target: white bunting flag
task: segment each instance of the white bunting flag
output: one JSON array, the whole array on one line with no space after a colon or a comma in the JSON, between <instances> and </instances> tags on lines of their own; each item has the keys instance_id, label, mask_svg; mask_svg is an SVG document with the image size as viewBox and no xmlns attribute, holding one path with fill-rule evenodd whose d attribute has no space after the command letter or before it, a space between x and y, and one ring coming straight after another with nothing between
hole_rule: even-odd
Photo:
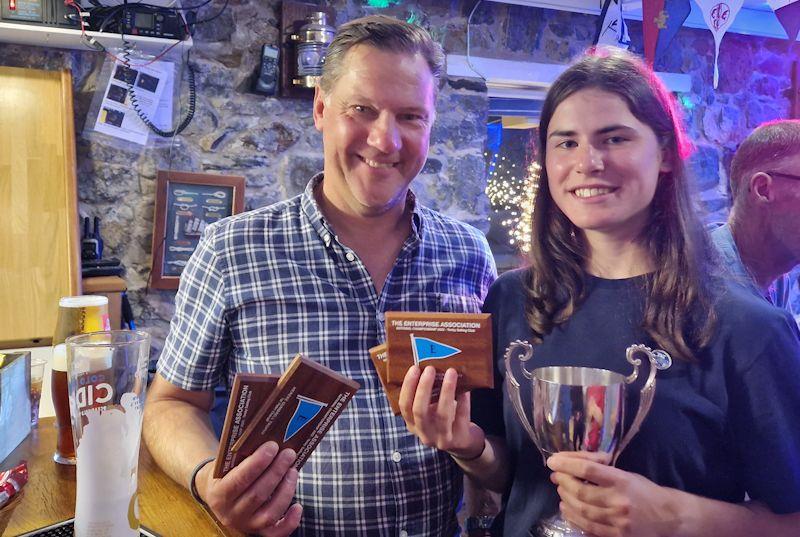
<instances>
[{"instance_id":1,"label":"white bunting flag","mask_svg":"<svg viewBox=\"0 0 800 537\"><path fill-rule=\"evenodd\" d=\"M630 39L627 25L623 17L622 4L622 0L603 0L601 7L601 16L595 40L595 44L604 45L610 45L626 49L630 46Z\"/></svg>"},{"instance_id":2,"label":"white bunting flag","mask_svg":"<svg viewBox=\"0 0 800 537\"><path fill-rule=\"evenodd\" d=\"M743 0L694 0L702 12L705 21L714 36L715 44L715 52L713 82L713 87L717 89L719 76L718 67L718 60L720 44L723 37L726 32L731 25L741 9L743 4Z\"/></svg>"}]
</instances>

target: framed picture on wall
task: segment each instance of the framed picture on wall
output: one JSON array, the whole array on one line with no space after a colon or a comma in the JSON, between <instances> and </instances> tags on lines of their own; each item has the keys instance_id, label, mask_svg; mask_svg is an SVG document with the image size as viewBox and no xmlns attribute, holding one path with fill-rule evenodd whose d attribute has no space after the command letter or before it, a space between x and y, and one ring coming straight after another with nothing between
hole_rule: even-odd
<instances>
[{"instance_id":1,"label":"framed picture on wall","mask_svg":"<svg viewBox=\"0 0 800 537\"><path fill-rule=\"evenodd\" d=\"M243 211L245 181L244 177L159 170L157 174L157 188L153 238L152 243L153 260L150 287L158 289L177 289L182 271L198 244L202 233L208 224Z\"/></svg>"}]
</instances>

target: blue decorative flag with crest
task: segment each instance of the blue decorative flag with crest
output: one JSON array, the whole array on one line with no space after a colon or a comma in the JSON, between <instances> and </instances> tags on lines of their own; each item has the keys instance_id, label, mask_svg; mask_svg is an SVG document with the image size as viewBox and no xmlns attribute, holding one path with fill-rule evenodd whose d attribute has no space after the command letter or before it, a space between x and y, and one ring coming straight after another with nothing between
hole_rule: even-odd
<instances>
[{"instance_id":1,"label":"blue decorative flag with crest","mask_svg":"<svg viewBox=\"0 0 800 537\"><path fill-rule=\"evenodd\" d=\"M298 404L293 415L288 424L283 441L286 442L308 423L315 418L322 408L328 405L322 402L303 396L297 395Z\"/></svg>"},{"instance_id":2,"label":"blue decorative flag with crest","mask_svg":"<svg viewBox=\"0 0 800 537\"><path fill-rule=\"evenodd\" d=\"M666 53L672 41L679 31L691 12L691 7L690 0L665 0L663 8L656 23L660 30L656 39L655 60L657 60Z\"/></svg>"},{"instance_id":3,"label":"blue decorative flag with crest","mask_svg":"<svg viewBox=\"0 0 800 537\"><path fill-rule=\"evenodd\" d=\"M416 365L426 360L437 359L443 359L463 352L459 349L426 337L416 337L412 334L410 334L414 356Z\"/></svg>"}]
</instances>

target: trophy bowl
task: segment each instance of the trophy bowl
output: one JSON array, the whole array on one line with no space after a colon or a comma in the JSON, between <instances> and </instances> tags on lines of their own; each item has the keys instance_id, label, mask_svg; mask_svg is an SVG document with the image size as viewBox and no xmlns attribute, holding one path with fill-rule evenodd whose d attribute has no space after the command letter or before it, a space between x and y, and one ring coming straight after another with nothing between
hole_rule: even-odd
<instances>
[{"instance_id":1,"label":"trophy bowl","mask_svg":"<svg viewBox=\"0 0 800 537\"><path fill-rule=\"evenodd\" d=\"M552 454L564 451L585 451L609 454L610 464L614 465L619 455L639 429L651 406L655 390L655 377L657 369L667 369L671 364L671 359L666 352L639 344L626 348L626 359L633 367L633 372L627 376L605 369L586 367L558 366L544 367L528 371L523 364L533 357L533 346L527 342L517 340L510 344L504 356L507 379L508 396L524 428L541 453L544 461ZM648 376L640 392L638 410L628 430L624 432L625 416L625 400L631 384L638 378L642 355L647 357L650 365ZM559 514L539 522L535 533L540 537L570 537L587 535L568 522ZM530 409L526 409L522 402L520 387L513 366L516 361L522 374L530 383L532 396Z\"/></svg>"}]
</instances>

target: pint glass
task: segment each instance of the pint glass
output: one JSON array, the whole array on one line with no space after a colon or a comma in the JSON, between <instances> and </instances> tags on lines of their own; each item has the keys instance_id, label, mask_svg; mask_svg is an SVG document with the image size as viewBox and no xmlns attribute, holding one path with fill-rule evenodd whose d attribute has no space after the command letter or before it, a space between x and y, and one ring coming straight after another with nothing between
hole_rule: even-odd
<instances>
[{"instance_id":1,"label":"pint glass","mask_svg":"<svg viewBox=\"0 0 800 537\"><path fill-rule=\"evenodd\" d=\"M59 308L55 332L52 344L56 345L64 342L68 337L78 334L110 330L110 324L108 310L108 297L99 295L81 295L77 296L62 297L59 301Z\"/></svg>"},{"instance_id":2,"label":"pint glass","mask_svg":"<svg viewBox=\"0 0 800 537\"><path fill-rule=\"evenodd\" d=\"M66 347L64 343L54 346L51 373L51 393L56 419L57 433L56 450L53 456L54 461L58 463L74 465L76 461L73 436L71 424L68 390L66 354Z\"/></svg>"},{"instance_id":3,"label":"pint glass","mask_svg":"<svg viewBox=\"0 0 800 537\"><path fill-rule=\"evenodd\" d=\"M121 330L78 335L66 339L69 397L77 456L77 481L75 519L75 534L97 537L139 537L139 518L137 496L137 477L139 446L146 386L150 338L146 332Z\"/></svg>"},{"instance_id":4,"label":"pint glass","mask_svg":"<svg viewBox=\"0 0 800 537\"><path fill-rule=\"evenodd\" d=\"M51 379L51 392L54 408L58 433L56 451L53 457L56 463L74 465L76 461L68 400L66 356L66 350L63 344L66 338L78 334L107 330L109 329L108 298L104 296L85 295L64 297L59 300L59 309L53 341L54 346Z\"/></svg>"}]
</instances>

